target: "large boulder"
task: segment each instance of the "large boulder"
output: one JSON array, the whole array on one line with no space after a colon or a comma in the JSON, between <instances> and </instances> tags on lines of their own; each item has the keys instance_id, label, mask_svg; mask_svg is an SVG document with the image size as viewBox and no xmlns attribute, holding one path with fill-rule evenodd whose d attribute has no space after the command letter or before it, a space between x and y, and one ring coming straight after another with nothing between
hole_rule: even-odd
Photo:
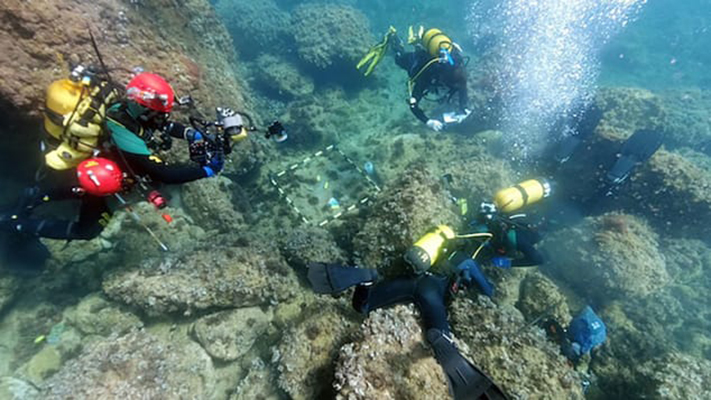
<instances>
[{"instance_id":1,"label":"large boulder","mask_svg":"<svg viewBox=\"0 0 711 400\"><path fill-rule=\"evenodd\" d=\"M544 239L543 247L548 247L555 256L545 265L546 270L560 277L577 290L600 302L605 302L617 298L633 296L645 296L661 288L669 282L669 276L666 270L664 256L660 253L658 237L641 218L619 213L609 213L595 217L587 217L577 225L565 228L553 233Z\"/></svg>"},{"instance_id":2,"label":"large boulder","mask_svg":"<svg viewBox=\"0 0 711 400\"><path fill-rule=\"evenodd\" d=\"M398 306L385 310L378 310L370 314L368 319L363 323L355 341L340 348L333 386L337 392L336 398L353 400L362 399L441 399L448 398L448 389L445 375L426 344L418 319L419 313L411 306Z\"/></svg>"},{"instance_id":3,"label":"large boulder","mask_svg":"<svg viewBox=\"0 0 711 400\"><path fill-rule=\"evenodd\" d=\"M215 372L210 358L197 343L191 342L179 346L164 342L146 332L137 331L118 338L111 338L89 345L75 358L64 364L60 371L41 386L43 399L100 399L163 398L212 398L214 386Z\"/></svg>"},{"instance_id":4,"label":"large boulder","mask_svg":"<svg viewBox=\"0 0 711 400\"><path fill-rule=\"evenodd\" d=\"M346 317L347 306L333 301L327 303L315 304L303 314L303 319L300 323L286 331L274 355L273 360L277 360L279 374L278 383L280 388L289 394L291 398L296 400L332 397L333 388L331 386L334 370L334 363L338 350L347 340L355 325L351 319Z\"/></svg>"},{"instance_id":5,"label":"large boulder","mask_svg":"<svg viewBox=\"0 0 711 400\"><path fill-rule=\"evenodd\" d=\"M7 0L0 12L4 20L12 21L0 35L0 46L6 59L0 68L0 73L5 79L0 92L2 104L11 104L22 112L38 116L45 94L46 87L52 80L65 77L67 61L98 62L90 43L86 24L89 20L104 61L111 70L117 84L125 83L133 67L140 66L146 70L164 74L178 93L190 93L201 100L201 105L210 108L223 103L241 107L244 103L243 91L233 72L235 56L231 39L207 0L189 0L178 3L161 0L152 0L130 3L117 0L101 0L89 3L78 2L72 3L52 0L41 3L26 3L19 0Z\"/></svg>"},{"instance_id":6,"label":"large boulder","mask_svg":"<svg viewBox=\"0 0 711 400\"><path fill-rule=\"evenodd\" d=\"M298 291L298 282L293 271L279 255L277 251L255 243L248 246L221 243L219 247L211 247L180 257L168 257L160 259L149 259L137 266L118 270L108 276L103 283L103 287L108 297L126 304L138 307L150 315L159 315L169 313L179 313L190 314L194 311L221 308L234 308L273 304L294 297Z\"/></svg>"},{"instance_id":7,"label":"large boulder","mask_svg":"<svg viewBox=\"0 0 711 400\"><path fill-rule=\"evenodd\" d=\"M321 262L332 263L345 262L346 256L343 250L338 246L330 232L324 228L314 227L302 227L293 230L289 233L281 236L283 239L280 247L283 255L290 264L304 271L310 262Z\"/></svg>"},{"instance_id":8,"label":"large boulder","mask_svg":"<svg viewBox=\"0 0 711 400\"><path fill-rule=\"evenodd\" d=\"M183 185L181 197L183 205L200 227L209 230L216 230L220 232L229 232L238 231L244 224L244 217L235 210L233 198L234 183L229 179L221 176L210 179L203 179Z\"/></svg>"},{"instance_id":9,"label":"large boulder","mask_svg":"<svg viewBox=\"0 0 711 400\"><path fill-rule=\"evenodd\" d=\"M291 41L289 29L289 13L283 10L272 0L251 1L247 0L220 0L215 3L215 7L232 37L238 52L248 57L254 57L265 52L277 54L287 50L287 46Z\"/></svg>"},{"instance_id":10,"label":"large boulder","mask_svg":"<svg viewBox=\"0 0 711 400\"><path fill-rule=\"evenodd\" d=\"M711 398L711 361L682 353L674 352L658 358L648 363L641 368L649 383L640 389L643 393L643 398L659 400L698 400Z\"/></svg>"},{"instance_id":11,"label":"large boulder","mask_svg":"<svg viewBox=\"0 0 711 400\"><path fill-rule=\"evenodd\" d=\"M542 316L549 316L553 317L563 325L567 326L571 318L569 309L566 298L559 287L550 279L540 273L536 272L527 275L522 281L520 287L520 294L516 306L529 321Z\"/></svg>"},{"instance_id":12,"label":"large boulder","mask_svg":"<svg viewBox=\"0 0 711 400\"><path fill-rule=\"evenodd\" d=\"M95 335L107 337L111 335L122 335L139 328L143 327L142 321L133 313L118 306L106 300L102 295L96 293L88 296L83 299L74 307L66 309L64 313L67 323L75 328L83 335Z\"/></svg>"},{"instance_id":13,"label":"large boulder","mask_svg":"<svg viewBox=\"0 0 711 400\"><path fill-rule=\"evenodd\" d=\"M208 315L197 320L192 327L192 331L196 339L212 358L222 362L228 362L237 360L249 351L258 339L265 335L271 321L271 313L264 312L258 307L250 307L224 311Z\"/></svg>"},{"instance_id":14,"label":"large boulder","mask_svg":"<svg viewBox=\"0 0 711 400\"><path fill-rule=\"evenodd\" d=\"M255 63L256 69L253 81L254 87L273 97L284 99L289 99L300 98L312 94L314 90L314 83L308 76L302 75L296 66L289 62L281 58L271 55L264 54L256 59Z\"/></svg>"},{"instance_id":15,"label":"large boulder","mask_svg":"<svg viewBox=\"0 0 711 400\"><path fill-rule=\"evenodd\" d=\"M705 223L711 216L711 177L708 171L702 168L690 159L677 152L660 150L649 161L644 168L640 168L638 175L631 183L626 193L620 200L620 204L627 209L640 211L649 216L650 221L659 228L679 236L690 236L704 240L711 232L709 224Z\"/></svg>"},{"instance_id":16,"label":"large boulder","mask_svg":"<svg viewBox=\"0 0 711 400\"><path fill-rule=\"evenodd\" d=\"M307 3L296 7L292 13L291 22L292 31L296 45L296 50L301 60L308 65L321 69L335 69L346 72L355 71L354 67L360 58L364 56L373 41L371 34L368 20L361 12L350 6L334 4Z\"/></svg>"},{"instance_id":17,"label":"large boulder","mask_svg":"<svg viewBox=\"0 0 711 400\"><path fill-rule=\"evenodd\" d=\"M441 224L456 226L458 219L451 206L451 200L447 197L443 185L424 168L413 166L401 175L399 179L380 194L368 214L367 220L355 237L353 245L361 267L375 268L393 275L404 272L403 254L418 238L434 227Z\"/></svg>"},{"instance_id":18,"label":"large boulder","mask_svg":"<svg viewBox=\"0 0 711 400\"><path fill-rule=\"evenodd\" d=\"M493 379L510 398L583 399L581 378L555 345L547 339L543 331L535 327L522 330L525 325L524 317L514 307L498 307L487 298L480 295L476 301L466 298L456 298L450 309L450 318L455 334L471 351L464 351L478 367Z\"/></svg>"}]
</instances>

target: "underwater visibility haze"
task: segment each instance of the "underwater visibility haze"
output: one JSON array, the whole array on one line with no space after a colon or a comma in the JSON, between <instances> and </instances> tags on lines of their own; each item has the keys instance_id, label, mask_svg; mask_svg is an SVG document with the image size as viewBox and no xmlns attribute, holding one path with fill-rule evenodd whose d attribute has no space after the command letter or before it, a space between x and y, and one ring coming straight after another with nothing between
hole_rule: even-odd
<instances>
[{"instance_id":1,"label":"underwater visibility haze","mask_svg":"<svg viewBox=\"0 0 711 400\"><path fill-rule=\"evenodd\" d=\"M711 399L711 56L711 5L705 0L445 0L78 0L2 1L0 83L0 265L0 399L491 399Z\"/></svg>"}]
</instances>

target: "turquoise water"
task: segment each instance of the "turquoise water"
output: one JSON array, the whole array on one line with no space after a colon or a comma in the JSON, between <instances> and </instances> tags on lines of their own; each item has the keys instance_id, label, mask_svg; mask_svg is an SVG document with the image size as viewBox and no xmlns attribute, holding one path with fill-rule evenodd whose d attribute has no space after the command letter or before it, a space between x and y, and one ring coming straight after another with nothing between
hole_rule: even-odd
<instances>
[{"instance_id":1,"label":"turquoise water","mask_svg":"<svg viewBox=\"0 0 711 400\"><path fill-rule=\"evenodd\" d=\"M451 397L442 364L426 335L433 319L448 323L459 351L511 399L711 399L711 91L711 5L708 1L636 0L343 0L335 1L252 0L130 1L115 0L33 3L9 0L7 26L0 34L0 48L21 49L0 63L8 88L0 88L0 130L9 140L0 150L1 216L0 259L0 399L435 399ZM45 86L66 75L67 62L97 63L84 31L89 22L113 80L124 87L136 66L163 75L179 96L192 95L193 106L176 106L170 118L188 125L188 116L213 121L216 107L231 107L254 125L245 140L234 143L220 176L172 186L144 180L146 188L161 190L169 208L158 209L146 201L148 190L136 185L120 195L128 201L91 240L8 240L19 237L11 218L24 187L62 185L77 176L73 168L58 174L44 167L40 147ZM418 103L427 117L421 122L412 111L407 71L397 65L394 35L370 77L354 66L393 26L406 52L422 48L419 38L408 44L408 28L438 28L460 48L468 96L465 113L457 95L435 85ZM377 269L380 281L332 296L314 294L314 262ZM588 306L600 317L586 328L606 327L605 339L582 357L571 355L572 341L583 342L572 321ZM28 209L23 217L79 221L83 197ZM18 270L7 255L40 251L45 245L51 257L36 271ZM178 137L170 150L155 151L167 164L199 169ZM426 275L416 276L403 256L419 246L434 262ZM358 301L377 301L377 287L399 305L363 313ZM459 269L463 252L480 266L479 282ZM289 135L283 143L266 134L268 126L278 119ZM482 221L480 204L495 202L499 215ZM435 295L417 291L433 283L422 276L446 282ZM476 227L492 232L491 240L468 236ZM541 265L516 264L531 254L540 255ZM56 15L71 11L70 23L56 25ZM423 282L404 295L405 282ZM426 307L444 301L446 312ZM536 229L517 219L524 212ZM427 55L434 69L444 64ZM37 244L28 251L17 243Z\"/></svg>"}]
</instances>

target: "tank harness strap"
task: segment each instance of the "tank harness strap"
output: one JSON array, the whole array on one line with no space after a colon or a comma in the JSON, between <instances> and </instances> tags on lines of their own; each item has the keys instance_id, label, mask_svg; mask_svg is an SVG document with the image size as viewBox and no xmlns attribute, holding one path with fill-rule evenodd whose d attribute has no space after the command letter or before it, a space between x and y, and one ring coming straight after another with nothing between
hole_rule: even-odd
<instances>
[{"instance_id":1,"label":"tank harness strap","mask_svg":"<svg viewBox=\"0 0 711 400\"><path fill-rule=\"evenodd\" d=\"M437 62L439 62L439 58L433 58L420 69L413 77L408 80L408 89L409 95L411 98L413 93L415 82L430 66Z\"/></svg>"},{"instance_id":2,"label":"tank harness strap","mask_svg":"<svg viewBox=\"0 0 711 400\"><path fill-rule=\"evenodd\" d=\"M514 186L521 194L523 202L522 206L524 206L528 204L528 202L529 196L527 192L523 187L518 184Z\"/></svg>"}]
</instances>

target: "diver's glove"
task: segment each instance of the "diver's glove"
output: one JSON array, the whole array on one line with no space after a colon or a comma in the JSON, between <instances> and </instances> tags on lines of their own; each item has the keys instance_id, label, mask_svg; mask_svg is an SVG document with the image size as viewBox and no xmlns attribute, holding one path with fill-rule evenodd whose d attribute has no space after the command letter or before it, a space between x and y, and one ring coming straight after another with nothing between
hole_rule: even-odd
<instances>
[{"instance_id":1,"label":"diver's glove","mask_svg":"<svg viewBox=\"0 0 711 400\"><path fill-rule=\"evenodd\" d=\"M197 130L192 128L188 128L185 133L185 138L188 142L192 144L192 143L197 142L203 140L203 136L201 132Z\"/></svg>"},{"instance_id":2,"label":"diver's glove","mask_svg":"<svg viewBox=\"0 0 711 400\"><path fill-rule=\"evenodd\" d=\"M506 257L496 256L491 259L491 262L493 266L504 269L508 269L512 267L512 262L510 258Z\"/></svg>"},{"instance_id":3,"label":"diver's glove","mask_svg":"<svg viewBox=\"0 0 711 400\"><path fill-rule=\"evenodd\" d=\"M437 132L439 132L444 128L444 124L440 121L435 119L429 119L426 123L427 126L431 129Z\"/></svg>"},{"instance_id":4,"label":"diver's glove","mask_svg":"<svg viewBox=\"0 0 711 400\"><path fill-rule=\"evenodd\" d=\"M476 282L477 285L485 295L492 297L494 293L494 288L493 284L489 282L481 270L477 262L470 258L460 263L457 267L457 271L463 282L466 286L471 286L472 282Z\"/></svg>"},{"instance_id":5,"label":"diver's glove","mask_svg":"<svg viewBox=\"0 0 711 400\"><path fill-rule=\"evenodd\" d=\"M210 160L207 165L203 166L203 169L206 173L207 177L212 177L219 173L223 169L224 165L224 159L222 154L215 154Z\"/></svg>"}]
</instances>

